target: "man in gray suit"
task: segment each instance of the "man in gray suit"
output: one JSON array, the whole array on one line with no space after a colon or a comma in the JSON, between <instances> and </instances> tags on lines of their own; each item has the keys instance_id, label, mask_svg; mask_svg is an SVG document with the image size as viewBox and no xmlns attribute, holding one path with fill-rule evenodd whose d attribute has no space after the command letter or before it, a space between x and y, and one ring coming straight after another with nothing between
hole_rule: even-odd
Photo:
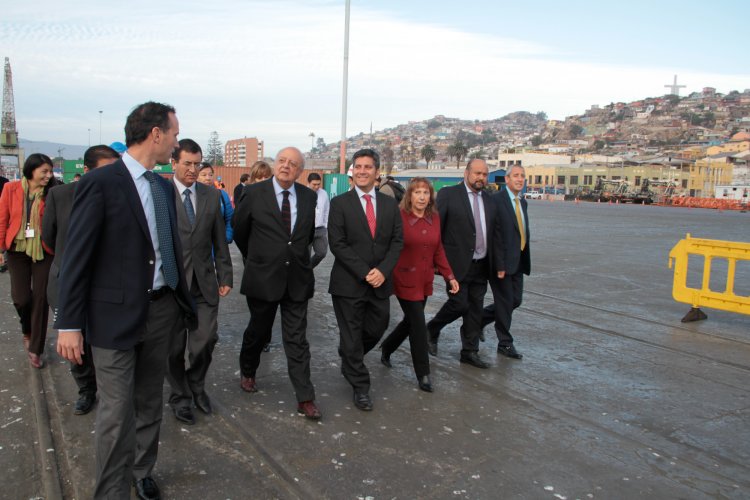
<instances>
[{"instance_id":1,"label":"man in gray suit","mask_svg":"<svg viewBox=\"0 0 750 500\"><path fill-rule=\"evenodd\" d=\"M178 229L183 250L183 260L186 279L197 310L198 328L188 330L179 324L173 334L168 361L167 378L171 387L169 402L177 419L189 425L196 423L190 402L207 415L212 412L211 401L205 391L205 378L218 337L218 317L219 298L225 296L230 292L233 282L231 259L225 235L225 225L221 209L220 193L216 189L196 182L199 166L202 160L201 147L192 139L182 139L172 155L173 179L176 197ZM188 367L185 361L186 346L188 355Z\"/></svg>"},{"instance_id":2,"label":"man in gray suit","mask_svg":"<svg viewBox=\"0 0 750 500\"><path fill-rule=\"evenodd\" d=\"M54 259L50 269L47 292L48 302L56 318L58 299L58 279L63 257L72 207L77 183L70 183L56 186L50 190L47 196L42 226L42 240L49 250L54 251ZM84 346L83 364L70 363L70 371L79 389L79 398L74 405L74 414L83 415L90 412L95 402L97 389L95 373L90 345L86 342ZM110 164L120 158L119 154L109 146L103 145L89 147L84 154L84 174L97 167Z\"/></svg>"}]
</instances>

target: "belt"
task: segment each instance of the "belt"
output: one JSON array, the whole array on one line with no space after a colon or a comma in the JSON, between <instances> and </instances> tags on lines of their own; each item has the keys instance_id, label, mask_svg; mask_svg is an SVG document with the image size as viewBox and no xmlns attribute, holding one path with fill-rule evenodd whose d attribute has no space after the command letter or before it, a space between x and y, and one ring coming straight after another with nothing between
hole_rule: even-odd
<instances>
[{"instance_id":1,"label":"belt","mask_svg":"<svg viewBox=\"0 0 750 500\"><path fill-rule=\"evenodd\" d=\"M156 290L149 290L147 291L150 302L154 302L158 300L173 291L167 285Z\"/></svg>"}]
</instances>

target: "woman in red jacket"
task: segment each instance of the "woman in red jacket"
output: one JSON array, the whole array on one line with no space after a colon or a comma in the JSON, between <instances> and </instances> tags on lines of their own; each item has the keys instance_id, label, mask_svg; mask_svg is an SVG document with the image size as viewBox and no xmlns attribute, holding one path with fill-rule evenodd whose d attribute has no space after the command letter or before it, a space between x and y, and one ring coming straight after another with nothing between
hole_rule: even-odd
<instances>
[{"instance_id":1,"label":"woman in red jacket","mask_svg":"<svg viewBox=\"0 0 750 500\"><path fill-rule=\"evenodd\" d=\"M432 392L427 344L427 332L424 309L427 297L432 294L435 267L450 285L449 292L455 294L459 289L459 284L455 278L446 257L441 240L439 217L434 209L435 192L430 182L422 177L415 177L410 182L401 202L401 212L403 227L404 245L397 264L392 274L394 292L404 313L404 318L381 344L382 353L381 361L386 367L391 367L390 356L408 336L414 368L419 387L423 391Z\"/></svg>"},{"instance_id":2,"label":"woman in red jacket","mask_svg":"<svg viewBox=\"0 0 750 500\"><path fill-rule=\"evenodd\" d=\"M53 186L52 161L48 156L39 153L30 155L24 164L22 179L5 185L0 198L0 251L7 251L7 262L11 279L11 294L14 305L20 317L24 346L28 353L30 364L37 369L44 365L41 356L45 345L49 309L46 296L48 274L53 258L42 248L41 233L45 199L49 187ZM5 258L0 253L0 265L5 264Z\"/></svg>"}]
</instances>

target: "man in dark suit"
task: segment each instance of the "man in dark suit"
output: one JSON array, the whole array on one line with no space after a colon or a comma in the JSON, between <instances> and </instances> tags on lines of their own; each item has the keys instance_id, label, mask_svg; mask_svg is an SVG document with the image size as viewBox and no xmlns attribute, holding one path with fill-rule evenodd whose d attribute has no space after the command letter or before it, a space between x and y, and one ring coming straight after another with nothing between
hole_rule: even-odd
<instances>
[{"instance_id":1,"label":"man in dark suit","mask_svg":"<svg viewBox=\"0 0 750 500\"><path fill-rule=\"evenodd\" d=\"M515 348L510 330L513 310L521 305L523 290L523 274L530 275L530 234L526 200L521 193L525 183L525 169L521 166L515 165L508 168L505 179L507 185L492 197L496 208L497 219L494 230L495 240L493 251L497 272L491 275L490 280L494 303L483 309L482 327L494 321L498 342L497 353L513 359L522 359L522 355Z\"/></svg>"},{"instance_id":2,"label":"man in dark suit","mask_svg":"<svg viewBox=\"0 0 750 500\"><path fill-rule=\"evenodd\" d=\"M205 390L205 378L212 359L212 354L218 338L218 318L219 298L228 295L233 285L232 264L226 237L224 219L221 209L221 196L218 190L197 182L198 168L202 160L202 150L196 142L190 139L182 139L172 155L173 179L176 201L178 227L182 246L185 277L196 306L198 323L197 328L188 330L179 324L173 333L170 348L167 376L171 389L169 403L177 419L190 425L196 422L191 406L193 402L205 415L212 412L211 402ZM185 355L187 347L189 367L186 367Z\"/></svg>"},{"instance_id":3,"label":"man in dark suit","mask_svg":"<svg viewBox=\"0 0 750 500\"><path fill-rule=\"evenodd\" d=\"M440 218L442 240L446 255L460 286L459 292L451 295L435 316L428 323L428 351L433 355L437 355L437 346L440 330L462 316L461 340L462 344L460 361L482 369L490 366L479 357L478 350L483 305L489 276L493 265L491 252L494 223L494 211L489 197L484 191L488 176L488 166L483 159L473 159L468 162L464 175L464 182L457 185L443 188L438 192L436 202Z\"/></svg>"},{"instance_id":4,"label":"man in dark suit","mask_svg":"<svg viewBox=\"0 0 750 500\"><path fill-rule=\"evenodd\" d=\"M304 169L304 158L298 148L288 147L278 152L271 179L246 186L234 218L235 240L245 259L241 291L246 297L251 316L249 323L244 333L240 356L241 388L247 392L257 392L256 374L264 346L270 342L277 309L281 306L282 340L287 359L288 372L298 401L297 411L309 419L316 420L322 418L315 401L315 392L310 376L310 353L306 333L308 300L313 296L315 280L310 262L310 246L314 237L316 196L314 192L296 181Z\"/></svg>"},{"instance_id":5,"label":"man in dark suit","mask_svg":"<svg viewBox=\"0 0 750 500\"><path fill-rule=\"evenodd\" d=\"M379 175L380 162L378 153L370 149L362 149L353 154L351 170L354 188L347 192L331 199L328 229L330 251L335 257L330 278L329 288L339 329L340 338L339 351L342 361L341 372L354 389L354 405L361 410L372 411L372 401L369 395L370 383L369 373L364 363L364 357L379 341L388 325L392 287L390 276L398 260L403 244L402 224L398 206L393 198L375 191L375 182Z\"/></svg>"},{"instance_id":6,"label":"man in dark suit","mask_svg":"<svg viewBox=\"0 0 750 500\"><path fill-rule=\"evenodd\" d=\"M250 178L250 174L244 173L240 176L239 183L235 187L233 191L233 203L235 207L239 204L244 188Z\"/></svg>"},{"instance_id":7,"label":"man in dark suit","mask_svg":"<svg viewBox=\"0 0 750 500\"><path fill-rule=\"evenodd\" d=\"M50 190L47 196L42 226L42 240L47 247L54 252L54 259L50 269L47 292L48 302L56 318L58 302L58 278L64 254L66 240L75 191L78 183L71 183L56 186ZM95 373L90 344L84 341L84 351L81 364L70 362L70 371L79 389L79 397L74 406L74 414L81 415L89 413L95 402L97 389ZM114 163L120 156L115 150L105 145L99 145L88 148L84 154L84 174L98 167Z\"/></svg>"},{"instance_id":8,"label":"man in dark suit","mask_svg":"<svg viewBox=\"0 0 750 500\"><path fill-rule=\"evenodd\" d=\"M183 271L182 253L177 226L174 189L170 183L152 172L156 164L168 162L177 143L179 124L173 107L149 101L135 108L127 118L125 129L127 152L115 163L95 170L84 176L77 186L60 277L58 317L54 327L59 329L57 352L64 358L80 363L83 350L82 329L91 345L96 368L99 400L95 431L96 463L95 498L129 498L131 480L135 485L137 497L143 499L159 499L161 493L151 474L157 457L162 408L162 392L171 332L175 324L184 320L193 328L195 312Z\"/></svg>"}]
</instances>

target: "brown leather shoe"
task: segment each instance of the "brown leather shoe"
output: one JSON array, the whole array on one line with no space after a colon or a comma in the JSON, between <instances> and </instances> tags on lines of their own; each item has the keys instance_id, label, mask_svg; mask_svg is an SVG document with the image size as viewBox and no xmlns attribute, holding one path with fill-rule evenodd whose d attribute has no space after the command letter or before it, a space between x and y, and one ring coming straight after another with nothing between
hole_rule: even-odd
<instances>
[{"instance_id":1,"label":"brown leather shoe","mask_svg":"<svg viewBox=\"0 0 750 500\"><path fill-rule=\"evenodd\" d=\"M246 392L252 393L257 392L257 388L255 378L251 377L247 377L241 376L241 388Z\"/></svg>"},{"instance_id":2,"label":"brown leather shoe","mask_svg":"<svg viewBox=\"0 0 750 500\"><path fill-rule=\"evenodd\" d=\"M304 414L305 418L313 420L319 420L322 416L319 410L314 401L311 400L298 403L297 413Z\"/></svg>"}]
</instances>

